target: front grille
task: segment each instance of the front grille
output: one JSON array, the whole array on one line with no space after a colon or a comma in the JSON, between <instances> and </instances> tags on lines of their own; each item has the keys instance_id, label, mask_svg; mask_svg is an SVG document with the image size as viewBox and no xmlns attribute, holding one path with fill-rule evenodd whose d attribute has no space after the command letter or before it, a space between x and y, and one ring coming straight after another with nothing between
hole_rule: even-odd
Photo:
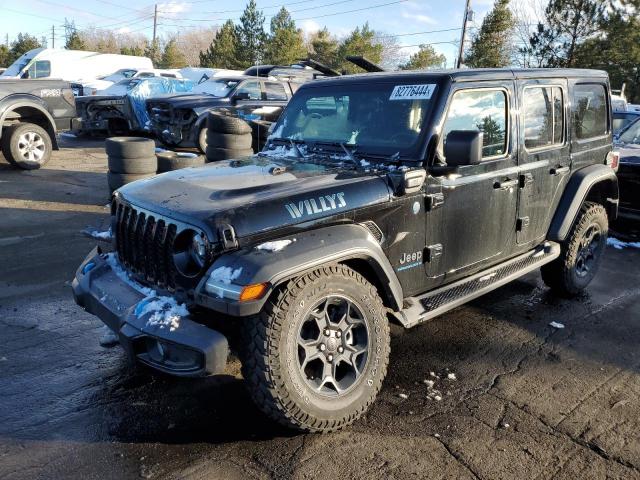
<instances>
[{"instance_id":1,"label":"front grille","mask_svg":"<svg viewBox=\"0 0 640 480\"><path fill-rule=\"evenodd\" d=\"M631 165L621 164L618 172L618 176L620 195L620 205L626 207L631 208L640 209L640 165Z\"/></svg>"},{"instance_id":2,"label":"front grille","mask_svg":"<svg viewBox=\"0 0 640 480\"><path fill-rule=\"evenodd\" d=\"M118 202L115 211L115 232L117 253L120 261L125 268L147 282L170 290L175 289L176 272L172 257L173 245L177 231L177 225L162 218L136 210L130 206Z\"/></svg>"}]
</instances>

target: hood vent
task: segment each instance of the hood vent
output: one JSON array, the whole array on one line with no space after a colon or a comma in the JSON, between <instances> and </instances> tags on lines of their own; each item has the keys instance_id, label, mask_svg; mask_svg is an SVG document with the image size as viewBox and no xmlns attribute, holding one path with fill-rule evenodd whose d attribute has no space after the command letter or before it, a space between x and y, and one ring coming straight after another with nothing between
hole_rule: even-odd
<instances>
[{"instance_id":1,"label":"hood vent","mask_svg":"<svg viewBox=\"0 0 640 480\"><path fill-rule=\"evenodd\" d=\"M375 222L371 221L366 221L361 223L361 225L367 229L372 235L376 240L377 242L381 244L383 242L384 238L383 232L380 229Z\"/></svg>"}]
</instances>

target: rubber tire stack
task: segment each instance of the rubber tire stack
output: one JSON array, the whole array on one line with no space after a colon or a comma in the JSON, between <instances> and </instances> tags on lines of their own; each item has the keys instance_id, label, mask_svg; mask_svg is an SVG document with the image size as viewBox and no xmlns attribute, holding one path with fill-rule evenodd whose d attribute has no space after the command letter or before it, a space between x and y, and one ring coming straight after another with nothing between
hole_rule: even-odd
<instances>
[{"instance_id":1,"label":"rubber tire stack","mask_svg":"<svg viewBox=\"0 0 640 480\"><path fill-rule=\"evenodd\" d=\"M108 164L109 170L107 174L108 180L108 185L111 193L122 186L134 181L155 176L158 168L158 162L155 153L155 142L150 139L139 137L113 137L107 139L105 143L105 148L108 158Z\"/></svg>"},{"instance_id":2,"label":"rubber tire stack","mask_svg":"<svg viewBox=\"0 0 640 480\"><path fill-rule=\"evenodd\" d=\"M164 151L157 154L157 173L162 173L190 167L202 166L205 162L205 157L202 155L193 156L171 151Z\"/></svg>"},{"instance_id":3,"label":"rubber tire stack","mask_svg":"<svg viewBox=\"0 0 640 480\"><path fill-rule=\"evenodd\" d=\"M207 121L207 140L206 157L208 162L245 157L254 153L252 146L252 128L248 123L241 119L233 116L210 112L208 116Z\"/></svg>"},{"instance_id":4,"label":"rubber tire stack","mask_svg":"<svg viewBox=\"0 0 640 480\"><path fill-rule=\"evenodd\" d=\"M262 150L268 138L269 134L269 129L273 122L266 121L262 120L254 120L249 122L249 124L252 130L252 148L254 152L258 152Z\"/></svg>"}]
</instances>

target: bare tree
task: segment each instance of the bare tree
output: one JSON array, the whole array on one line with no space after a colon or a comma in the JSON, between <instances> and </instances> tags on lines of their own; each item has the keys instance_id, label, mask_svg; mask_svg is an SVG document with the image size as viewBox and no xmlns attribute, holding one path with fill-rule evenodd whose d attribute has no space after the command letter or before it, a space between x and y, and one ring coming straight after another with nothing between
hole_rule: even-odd
<instances>
[{"instance_id":1,"label":"bare tree","mask_svg":"<svg viewBox=\"0 0 640 480\"><path fill-rule=\"evenodd\" d=\"M176 32L166 37L169 38L175 38L176 43L182 52L188 65L194 67L200 65L200 51L206 51L214 38L219 28L218 26L211 26L192 29Z\"/></svg>"},{"instance_id":2,"label":"bare tree","mask_svg":"<svg viewBox=\"0 0 640 480\"><path fill-rule=\"evenodd\" d=\"M523 68L536 67L540 66L541 59L536 59L534 53L529 48L531 35L536 31L537 25L543 23L544 19L544 10L546 5L546 1L540 0L511 0L511 8L515 21L515 25L513 33L513 56L512 60L513 64Z\"/></svg>"}]
</instances>

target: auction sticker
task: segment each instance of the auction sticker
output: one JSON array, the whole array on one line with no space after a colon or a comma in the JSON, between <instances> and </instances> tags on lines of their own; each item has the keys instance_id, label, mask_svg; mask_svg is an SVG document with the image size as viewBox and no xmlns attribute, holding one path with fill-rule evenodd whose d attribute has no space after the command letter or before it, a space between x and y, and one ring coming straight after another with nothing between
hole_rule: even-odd
<instances>
[{"instance_id":1,"label":"auction sticker","mask_svg":"<svg viewBox=\"0 0 640 480\"><path fill-rule=\"evenodd\" d=\"M398 85L394 87L389 100L403 100L426 99L430 99L435 89L436 84L419 84L417 85Z\"/></svg>"}]
</instances>

